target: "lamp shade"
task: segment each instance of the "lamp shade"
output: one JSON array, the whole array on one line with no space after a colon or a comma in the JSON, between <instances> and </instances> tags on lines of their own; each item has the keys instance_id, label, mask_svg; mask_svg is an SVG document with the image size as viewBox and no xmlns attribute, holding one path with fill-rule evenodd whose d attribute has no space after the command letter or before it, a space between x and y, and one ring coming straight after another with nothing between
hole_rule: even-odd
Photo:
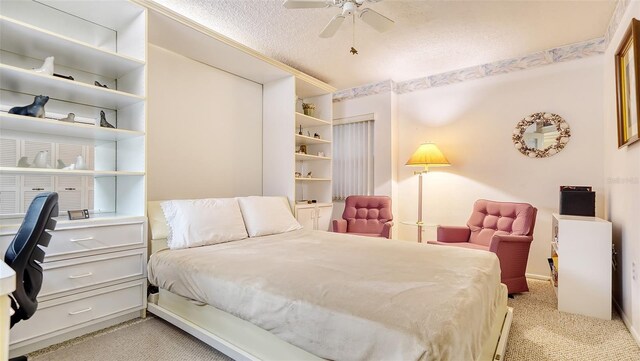
<instances>
[{"instance_id":1,"label":"lamp shade","mask_svg":"<svg viewBox=\"0 0 640 361\"><path fill-rule=\"evenodd\" d=\"M448 160L437 146L433 143L426 142L420 145L418 149L417 149L406 163L406 165L413 166L424 166L425 168L437 166L449 166L450 164Z\"/></svg>"}]
</instances>

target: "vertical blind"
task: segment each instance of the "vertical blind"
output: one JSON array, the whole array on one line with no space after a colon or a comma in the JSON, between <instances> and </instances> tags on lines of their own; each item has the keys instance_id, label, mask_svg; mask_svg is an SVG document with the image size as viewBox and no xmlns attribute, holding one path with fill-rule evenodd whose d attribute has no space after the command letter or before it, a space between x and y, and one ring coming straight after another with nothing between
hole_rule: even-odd
<instances>
[{"instance_id":1,"label":"vertical blind","mask_svg":"<svg viewBox=\"0 0 640 361\"><path fill-rule=\"evenodd\" d=\"M343 200L350 195L371 195L373 192L373 120L367 120L333 126L333 200Z\"/></svg>"}]
</instances>

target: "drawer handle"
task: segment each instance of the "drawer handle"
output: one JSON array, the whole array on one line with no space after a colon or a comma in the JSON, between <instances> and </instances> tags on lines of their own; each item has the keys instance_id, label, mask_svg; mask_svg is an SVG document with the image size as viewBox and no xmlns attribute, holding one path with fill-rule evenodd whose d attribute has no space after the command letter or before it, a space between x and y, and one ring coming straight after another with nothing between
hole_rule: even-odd
<instances>
[{"instance_id":1,"label":"drawer handle","mask_svg":"<svg viewBox=\"0 0 640 361\"><path fill-rule=\"evenodd\" d=\"M75 191L76 189L77 188L67 187L65 188L64 189L64 190L69 191Z\"/></svg>"},{"instance_id":2,"label":"drawer handle","mask_svg":"<svg viewBox=\"0 0 640 361\"><path fill-rule=\"evenodd\" d=\"M87 312L92 310L92 307L90 307L85 309L77 311L71 311L67 313L70 315L75 315Z\"/></svg>"},{"instance_id":3,"label":"drawer handle","mask_svg":"<svg viewBox=\"0 0 640 361\"><path fill-rule=\"evenodd\" d=\"M91 276L94 274L91 272L87 272L89 273L78 275L72 275L67 278L71 279L77 279Z\"/></svg>"},{"instance_id":4,"label":"drawer handle","mask_svg":"<svg viewBox=\"0 0 640 361\"><path fill-rule=\"evenodd\" d=\"M74 239L70 239L70 242L79 242L92 240L95 238L91 236L91 237L80 238Z\"/></svg>"}]
</instances>

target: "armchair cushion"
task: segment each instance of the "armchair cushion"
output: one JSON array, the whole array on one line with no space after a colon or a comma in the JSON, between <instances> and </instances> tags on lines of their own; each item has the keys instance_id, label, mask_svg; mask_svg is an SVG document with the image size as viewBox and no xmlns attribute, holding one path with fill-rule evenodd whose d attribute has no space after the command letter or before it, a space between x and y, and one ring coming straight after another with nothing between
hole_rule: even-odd
<instances>
[{"instance_id":1,"label":"armchair cushion","mask_svg":"<svg viewBox=\"0 0 640 361\"><path fill-rule=\"evenodd\" d=\"M531 235L534 226L535 218L535 208L529 204L525 203L495 202L481 199L475 202L473 210L467 224L471 231L469 242L483 245L488 247L494 234L509 235Z\"/></svg>"}]
</instances>

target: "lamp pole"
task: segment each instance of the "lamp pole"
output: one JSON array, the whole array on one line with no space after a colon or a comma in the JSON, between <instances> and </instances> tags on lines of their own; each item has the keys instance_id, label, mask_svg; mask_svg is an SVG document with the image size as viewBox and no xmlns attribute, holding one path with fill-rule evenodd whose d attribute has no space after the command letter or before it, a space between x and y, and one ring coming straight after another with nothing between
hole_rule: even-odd
<instances>
[{"instance_id":1,"label":"lamp pole","mask_svg":"<svg viewBox=\"0 0 640 361\"><path fill-rule=\"evenodd\" d=\"M418 210L418 221L416 222L418 231L418 243L422 243L422 239L423 219L422 214L423 208L422 204L423 198L423 174L428 173L428 167L426 164L424 170L413 172L419 175L419 179Z\"/></svg>"}]
</instances>

